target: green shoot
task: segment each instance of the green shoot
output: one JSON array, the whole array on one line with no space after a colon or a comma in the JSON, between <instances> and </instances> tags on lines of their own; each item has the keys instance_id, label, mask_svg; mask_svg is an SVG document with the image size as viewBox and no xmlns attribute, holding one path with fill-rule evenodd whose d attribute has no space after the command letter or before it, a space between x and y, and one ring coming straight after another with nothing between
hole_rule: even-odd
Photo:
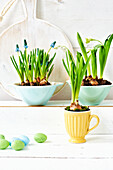
<instances>
[{"instance_id":1,"label":"green shoot","mask_svg":"<svg viewBox=\"0 0 113 170\"><path fill-rule=\"evenodd\" d=\"M65 63L64 59L62 59L64 67L66 70L70 78L72 90L72 103L76 103L76 101L78 101L79 94L82 81L84 76L87 69L88 63L89 65L90 58L91 57L87 58L87 60L85 64L82 56L82 54L81 56L78 52L77 55L76 64L75 66L75 62L70 51L68 49L68 52L66 52L66 61Z\"/></svg>"},{"instance_id":2,"label":"green shoot","mask_svg":"<svg viewBox=\"0 0 113 170\"><path fill-rule=\"evenodd\" d=\"M92 50L91 51L91 64L92 68L91 66L92 70L92 76L95 80L97 76L97 63L96 50L94 49Z\"/></svg>"},{"instance_id":3,"label":"green shoot","mask_svg":"<svg viewBox=\"0 0 113 170\"><path fill-rule=\"evenodd\" d=\"M35 57L32 52L31 50L30 54L30 58L29 69L29 81L32 82L33 82L33 77L34 63L34 57Z\"/></svg>"},{"instance_id":4,"label":"green shoot","mask_svg":"<svg viewBox=\"0 0 113 170\"><path fill-rule=\"evenodd\" d=\"M24 82L24 79L23 72L21 72L22 66L21 64L21 69L19 69L19 67L13 55L11 58L10 56L11 61L17 72L21 80L21 82Z\"/></svg>"},{"instance_id":5,"label":"green shoot","mask_svg":"<svg viewBox=\"0 0 113 170\"><path fill-rule=\"evenodd\" d=\"M77 39L80 47L85 60L85 63L87 61L88 57L86 50L86 49L83 42L81 37L79 33L77 31ZM90 65L88 63L88 69L87 67L88 71L88 74L91 75Z\"/></svg>"},{"instance_id":6,"label":"green shoot","mask_svg":"<svg viewBox=\"0 0 113 170\"><path fill-rule=\"evenodd\" d=\"M26 80L29 80L29 56L30 55L26 56L26 49L24 52L24 57L23 55L24 59L24 63L25 73Z\"/></svg>"},{"instance_id":7,"label":"green shoot","mask_svg":"<svg viewBox=\"0 0 113 170\"><path fill-rule=\"evenodd\" d=\"M36 81L37 77L41 76L40 75L38 64L39 64L38 61L39 63L39 58L35 56L38 56L39 49L36 50L36 48L33 54L34 56L34 76ZM37 51L37 55L36 53Z\"/></svg>"},{"instance_id":8,"label":"green shoot","mask_svg":"<svg viewBox=\"0 0 113 170\"><path fill-rule=\"evenodd\" d=\"M54 64L53 64L50 69L48 73L47 74L47 79L46 79L47 81L50 76L54 68Z\"/></svg>"},{"instance_id":9,"label":"green shoot","mask_svg":"<svg viewBox=\"0 0 113 170\"><path fill-rule=\"evenodd\" d=\"M76 57L79 61L80 63L80 59L82 55L81 53L77 51ZM87 77L87 70L86 68L85 76ZM84 59L83 61L83 65L85 65Z\"/></svg>"},{"instance_id":10,"label":"green shoot","mask_svg":"<svg viewBox=\"0 0 113 170\"><path fill-rule=\"evenodd\" d=\"M104 66L105 53L105 49L104 46L101 46L99 49L99 56L100 70L100 79L103 78Z\"/></svg>"},{"instance_id":11,"label":"green shoot","mask_svg":"<svg viewBox=\"0 0 113 170\"><path fill-rule=\"evenodd\" d=\"M108 36L105 41L103 45L102 42L98 40L94 39L86 39L86 43L89 43L91 41L96 41L100 43L101 44L96 44L98 45L94 46L91 54L92 55L91 60L92 61L91 64L93 77L95 77L97 73L97 68L96 59L95 61L96 57L93 57L97 55L97 50L99 50L99 56L100 72L100 79L104 78L103 77L103 75L105 68L108 56L108 55L110 48L113 38L113 34L112 34Z\"/></svg>"}]
</instances>

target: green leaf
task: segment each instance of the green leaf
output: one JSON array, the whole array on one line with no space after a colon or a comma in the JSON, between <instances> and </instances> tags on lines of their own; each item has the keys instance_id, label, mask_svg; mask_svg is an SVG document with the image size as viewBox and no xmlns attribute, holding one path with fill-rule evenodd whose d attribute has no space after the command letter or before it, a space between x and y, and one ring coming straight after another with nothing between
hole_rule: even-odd
<instances>
[{"instance_id":1,"label":"green leaf","mask_svg":"<svg viewBox=\"0 0 113 170\"><path fill-rule=\"evenodd\" d=\"M56 55L56 52L54 55L50 60L47 65L47 67L46 71L48 71L49 68L53 62L54 59Z\"/></svg>"},{"instance_id":2,"label":"green leaf","mask_svg":"<svg viewBox=\"0 0 113 170\"><path fill-rule=\"evenodd\" d=\"M66 57L67 67L69 70L69 61L67 51L66 52Z\"/></svg>"},{"instance_id":3,"label":"green leaf","mask_svg":"<svg viewBox=\"0 0 113 170\"><path fill-rule=\"evenodd\" d=\"M23 76L22 76L20 71L19 68L19 67L13 55L11 58L10 56L11 61L17 72L21 80L22 83L23 81Z\"/></svg>"},{"instance_id":4,"label":"green leaf","mask_svg":"<svg viewBox=\"0 0 113 170\"><path fill-rule=\"evenodd\" d=\"M80 61L82 54L81 53L77 51L77 55L76 56L79 62L80 62Z\"/></svg>"},{"instance_id":5,"label":"green leaf","mask_svg":"<svg viewBox=\"0 0 113 170\"><path fill-rule=\"evenodd\" d=\"M102 46L104 45L101 44L97 44L96 47L95 45L93 49L96 51Z\"/></svg>"},{"instance_id":6,"label":"green leaf","mask_svg":"<svg viewBox=\"0 0 113 170\"><path fill-rule=\"evenodd\" d=\"M110 48L113 38L113 34L112 34L110 35L109 35L105 41L104 45L105 53L104 63L103 68L104 66L103 70L105 67L108 55Z\"/></svg>"},{"instance_id":7,"label":"green leaf","mask_svg":"<svg viewBox=\"0 0 113 170\"><path fill-rule=\"evenodd\" d=\"M92 70L93 78L95 79L97 75L97 59L96 54L97 50L93 49L92 51L91 49L91 62Z\"/></svg>"},{"instance_id":8,"label":"green leaf","mask_svg":"<svg viewBox=\"0 0 113 170\"><path fill-rule=\"evenodd\" d=\"M69 54L71 54L68 48L67 52L68 50L68 54L66 51L66 55L67 59L66 57L67 64L65 62L64 59L62 59L64 67L66 70L70 78L72 90L72 102L75 102L75 100L78 100L79 93L83 77L85 75L87 68L88 65L90 60L90 56L87 60L85 64L84 61L84 60L82 56L78 51L77 53L76 62L76 66L75 64L74 57L71 55ZM67 65L68 64L69 64L69 68Z\"/></svg>"},{"instance_id":9,"label":"green leaf","mask_svg":"<svg viewBox=\"0 0 113 170\"><path fill-rule=\"evenodd\" d=\"M62 59L62 61L66 71L68 74L69 76L69 71L65 63L64 59Z\"/></svg>"},{"instance_id":10,"label":"green leaf","mask_svg":"<svg viewBox=\"0 0 113 170\"><path fill-rule=\"evenodd\" d=\"M77 31L77 39L80 47L85 60L86 62L88 58L88 56L86 50L86 49L83 42L81 37L79 33ZM91 75L90 65L89 64L87 70L88 68L88 71L89 75Z\"/></svg>"},{"instance_id":11,"label":"green leaf","mask_svg":"<svg viewBox=\"0 0 113 170\"><path fill-rule=\"evenodd\" d=\"M104 66L105 54L105 50L104 46L101 46L99 50L99 56L100 70L100 78L103 78Z\"/></svg>"},{"instance_id":12,"label":"green leaf","mask_svg":"<svg viewBox=\"0 0 113 170\"><path fill-rule=\"evenodd\" d=\"M47 81L50 76L54 68L54 64L53 64L50 69L47 76Z\"/></svg>"}]
</instances>

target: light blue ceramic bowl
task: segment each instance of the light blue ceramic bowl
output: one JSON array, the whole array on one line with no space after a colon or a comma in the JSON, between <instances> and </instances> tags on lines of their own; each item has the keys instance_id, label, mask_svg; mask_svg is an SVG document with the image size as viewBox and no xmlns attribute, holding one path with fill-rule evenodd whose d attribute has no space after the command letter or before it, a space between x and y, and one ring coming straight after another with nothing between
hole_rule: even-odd
<instances>
[{"instance_id":1,"label":"light blue ceramic bowl","mask_svg":"<svg viewBox=\"0 0 113 170\"><path fill-rule=\"evenodd\" d=\"M46 104L52 96L54 93L56 89L56 87L63 85L63 83L52 83L52 85L42 86L23 86L15 85L11 85L15 90L22 100L28 105L46 105Z\"/></svg>"},{"instance_id":2,"label":"light blue ceramic bowl","mask_svg":"<svg viewBox=\"0 0 113 170\"><path fill-rule=\"evenodd\" d=\"M113 85L102 85L98 86L81 86L80 92L79 94L79 98L80 104L87 106L95 106L100 104L107 96L111 88L112 86L113 88ZM67 81L70 86L71 89L71 85L69 81Z\"/></svg>"},{"instance_id":3,"label":"light blue ceramic bowl","mask_svg":"<svg viewBox=\"0 0 113 170\"><path fill-rule=\"evenodd\" d=\"M107 96L111 88L112 86L113 88L113 85L102 85L98 86L81 86L79 97L79 100L82 105L93 106L99 105Z\"/></svg>"}]
</instances>

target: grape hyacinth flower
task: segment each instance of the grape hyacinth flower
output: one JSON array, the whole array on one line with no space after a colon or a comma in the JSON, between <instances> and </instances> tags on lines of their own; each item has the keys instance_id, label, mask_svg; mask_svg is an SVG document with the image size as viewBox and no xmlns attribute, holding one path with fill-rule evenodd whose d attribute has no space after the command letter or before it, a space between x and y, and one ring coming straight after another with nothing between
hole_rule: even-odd
<instances>
[{"instance_id":1,"label":"grape hyacinth flower","mask_svg":"<svg viewBox=\"0 0 113 170\"><path fill-rule=\"evenodd\" d=\"M14 51L19 52L20 52L19 46L20 45L16 44L16 50Z\"/></svg>"},{"instance_id":2,"label":"grape hyacinth flower","mask_svg":"<svg viewBox=\"0 0 113 170\"><path fill-rule=\"evenodd\" d=\"M27 49L28 47L27 42L24 38L24 48Z\"/></svg>"},{"instance_id":3,"label":"grape hyacinth flower","mask_svg":"<svg viewBox=\"0 0 113 170\"><path fill-rule=\"evenodd\" d=\"M48 54L49 53L51 49L55 47L56 41L54 41L50 46L49 51L48 49L47 56Z\"/></svg>"},{"instance_id":4,"label":"grape hyacinth flower","mask_svg":"<svg viewBox=\"0 0 113 170\"><path fill-rule=\"evenodd\" d=\"M16 44L16 50L15 51L17 52L18 56L19 59L19 53L20 51L19 46L20 45ZM19 60L19 64L20 66L20 62Z\"/></svg>"},{"instance_id":5,"label":"grape hyacinth flower","mask_svg":"<svg viewBox=\"0 0 113 170\"><path fill-rule=\"evenodd\" d=\"M24 49L25 47L24 55L26 59L26 71L27 69L26 78L26 82L29 82L28 78L29 74L29 64L28 60L27 49L28 47L26 39L24 39Z\"/></svg>"},{"instance_id":6,"label":"grape hyacinth flower","mask_svg":"<svg viewBox=\"0 0 113 170\"><path fill-rule=\"evenodd\" d=\"M15 51L17 52L18 56L19 59L19 53L20 51L19 46L20 45L16 44L16 50ZM19 67L20 65L20 58L19 60Z\"/></svg>"},{"instance_id":7,"label":"grape hyacinth flower","mask_svg":"<svg viewBox=\"0 0 113 170\"><path fill-rule=\"evenodd\" d=\"M27 49L28 47L27 42L24 38L24 45L25 51L26 61L27 59Z\"/></svg>"},{"instance_id":8,"label":"grape hyacinth flower","mask_svg":"<svg viewBox=\"0 0 113 170\"><path fill-rule=\"evenodd\" d=\"M38 57L39 49L39 48L37 48L37 55Z\"/></svg>"},{"instance_id":9,"label":"grape hyacinth flower","mask_svg":"<svg viewBox=\"0 0 113 170\"><path fill-rule=\"evenodd\" d=\"M56 41L55 41L49 46L52 48L54 48L55 47Z\"/></svg>"}]
</instances>

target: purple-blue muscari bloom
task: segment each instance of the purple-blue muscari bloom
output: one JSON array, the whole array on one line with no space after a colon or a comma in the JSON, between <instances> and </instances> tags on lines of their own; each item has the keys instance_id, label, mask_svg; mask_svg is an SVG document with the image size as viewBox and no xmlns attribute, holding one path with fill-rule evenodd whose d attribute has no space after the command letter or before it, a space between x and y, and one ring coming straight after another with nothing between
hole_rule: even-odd
<instances>
[{"instance_id":1,"label":"purple-blue muscari bloom","mask_svg":"<svg viewBox=\"0 0 113 170\"><path fill-rule=\"evenodd\" d=\"M14 51L19 52L20 50L18 44L16 46L16 50Z\"/></svg>"},{"instance_id":2,"label":"purple-blue muscari bloom","mask_svg":"<svg viewBox=\"0 0 113 170\"><path fill-rule=\"evenodd\" d=\"M23 47L26 49L29 47L27 45Z\"/></svg>"},{"instance_id":3,"label":"purple-blue muscari bloom","mask_svg":"<svg viewBox=\"0 0 113 170\"><path fill-rule=\"evenodd\" d=\"M56 43L56 41L55 41L49 46L53 48L54 48Z\"/></svg>"},{"instance_id":4,"label":"purple-blue muscari bloom","mask_svg":"<svg viewBox=\"0 0 113 170\"><path fill-rule=\"evenodd\" d=\"M37 48L37 55L38 57L39 48Z\"/></svg>"},{"instance_id":5,"label":"purple-blue muscari bloom","mask_svg":"<svg viewBox=\"0 0 113 170\"><path fill-rule=\"evenodd\" d=\"M28 41L24 40L24 48L27 49L28 47L27 42Z\"/></svg>"}]
</instances>

